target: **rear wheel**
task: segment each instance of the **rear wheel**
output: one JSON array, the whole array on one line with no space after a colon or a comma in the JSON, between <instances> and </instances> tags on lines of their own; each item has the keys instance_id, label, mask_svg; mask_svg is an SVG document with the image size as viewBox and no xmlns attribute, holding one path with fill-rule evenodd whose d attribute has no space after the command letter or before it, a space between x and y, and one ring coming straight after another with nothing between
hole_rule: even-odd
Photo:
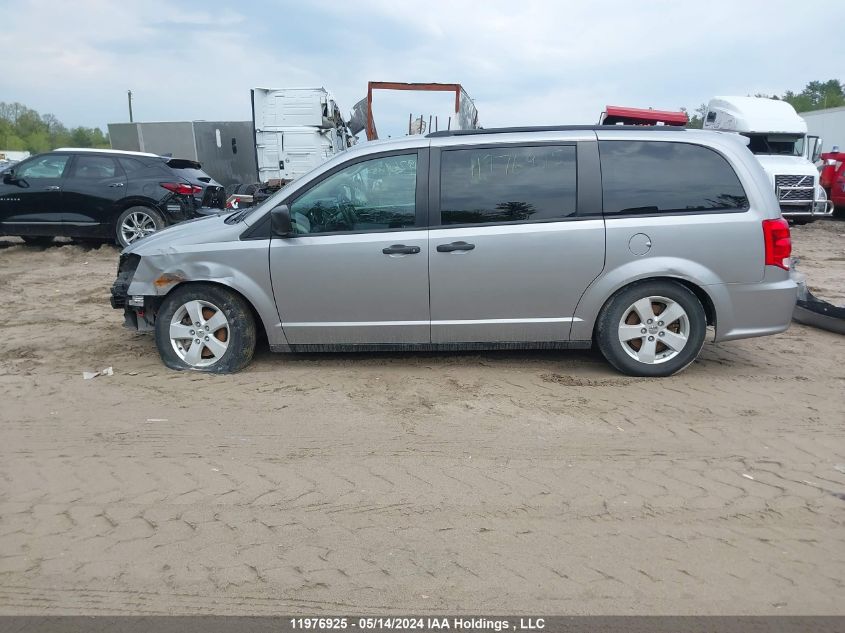
<instances>
[{"instance_id":1,"label":"rear wheel","mask_svg":"<svg viewBox=\"0 0 845 633\"><path fill-rule=\"evenodd\" d=\"M599 348L609 363L623 373L634 376L657 377L672 375L682 370L695 360L703 344L706 331L706 314L698 298L684 285L667 281L652 281L635 284L620 291L609 300L599 316L596 335Z\"/></svg>"},{"instance_id":2,"label":"rear wheel","mask_svg":"<svg viewBox=\"0 0 845 633\"><path fill-rule=\"evenodd\" d=\"M116 224L116 239L120 246L125 247L141 238L145 237L165 228L166 222L159 212L148 207L136 206L124 210L118 218Z\"/></svg>"},{"instance_id":3,"label":"rear wheel","mask_svg":"<svg viewBox=\"0 0 845 633\"><path fill-rule=\"evenodd\" d=\"M163 362L172 369L222 373L230 373L238 371L247 365L253 356L256 340L256 328L251 309L239 295L220 286L199 283L178 287L167 295L156 318L156 343Z\"/></svg>"}]
</instances>

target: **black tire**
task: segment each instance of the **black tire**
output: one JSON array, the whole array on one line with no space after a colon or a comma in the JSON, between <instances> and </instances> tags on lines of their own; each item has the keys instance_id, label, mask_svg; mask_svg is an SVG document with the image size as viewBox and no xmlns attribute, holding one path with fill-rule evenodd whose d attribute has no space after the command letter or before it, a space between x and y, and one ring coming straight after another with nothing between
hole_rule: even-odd
<instances>
[{"instance_id":1,"label":"black tire","mask_svg":"<svg viewBox=\"0 0 845 633\"><path fill-rule=\"evenodd\" d=\"M617 370L627 375L645 377L657 377L670 376L683 370L696 359L703 345L706 332L706 313L697 296L682 284L669 281L656 280L635 283L619 291L605 304L598 318L596 330L596 342L605 359ZM633 345L637 339L623 343L620 339L623 318L633 316L629 311L637 301L650 297L662 297L678 303L686 315L687 342L672 358L651 364L638 360L630 354L638 354ZM645 346L646 339L653 341L659 353L673 353L661 340L667 340L675 330L668 332L664 330L665 339L659 338L656 323L649 326L640 343ZM681 320L666 324L666 329L682 327ZM660 303L652 303L651 308L659 320ZM640 322L634 325L638 328L647 324ZM663 310L667 309L664 302ZM624 345L629 345L628 351Z\"/></svg>"},{"instance_id":2,"label":"black tire","mask_svg":"<svg viewBox=\"0 0 845 633\"><path fill-rule=\"evenodd\" d=\"M50 236L21 236L21 238L25 244L32 246L42 246L46 247L54 243L54 237Z\"/></svg>"},{"instance_id":3,"label":"black tire","mask_svg":"<svg viewBox=\"0 0 845 633\"><path fill-rule=\"evenodd\" d=\"M832 213L832 217L841 220L845 220L845 205L840 207L834 207Z\"/></svg>"},{"instance_id":4,"label":"black tire","mask_svg":"<svg viewBox=\"0 0 845 633\"><path fill-rule=\"evenodd\" d=\"M165 365L171 369L200 371L212 373L232 373L243 369L252 359L256 343L256 327L254 317L250 307L241 296L232 291L218 285L202 283L193 283L177 287L167 295L159 310L156 318L155 337L158 350ZM193 365L181 357L180 353L188 356L184 349L178 352L175 346L181 346L185 341L174 343L171 339L170 333L171 323L175 315L189 302L195 301L211 304L206 314L206 307L202 308L202 318L209 321L215 316L213 309L217 308L225 315L227 329L225 340L217 335L218 340L226 343L226 349L217 360L212 361L207 357L202 357L201 362L212 362L205 365ZM200 347L203 355L213 355L211 348L204 345L201 339L185 340L192 347L196 340L201 340ZM212 337L216 332L208 332ZM205 326L201 322L200 329Z\"/></svg>"},{"instance_id":5,"label":"black tire","mask_svg":"<svg viewBox=\"0 0 845 633\"><path fill-rule=\"evenodd\" d=\"M130 239L124 234L127 233L123 230L124 224L131 215L136 214L136 217L146 216L152 221L153 227L145 236L159 231L166 227L167 223L161 213L154 209L144 206L134 206L126 209L119 215L115 223L115 238L117 243L123 248L127 247L132 242L136 241L137 237Z\"/></svg>"}]
</instances>

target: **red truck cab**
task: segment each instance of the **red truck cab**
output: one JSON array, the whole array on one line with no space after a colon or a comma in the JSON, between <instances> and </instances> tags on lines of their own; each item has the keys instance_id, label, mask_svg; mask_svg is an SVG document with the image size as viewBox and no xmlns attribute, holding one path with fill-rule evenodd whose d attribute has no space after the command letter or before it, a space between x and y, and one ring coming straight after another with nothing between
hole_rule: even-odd
<instances>
[{"instance_id":1,"label":"red truck cab","mask_svg":"<svg viewBox=\"0 0 845 633\"><path fill-rule=\"evenodd\" d=\"M820 157L824 162L820 176L820 184L825 190L829 199L834 205L834 214L841 217L845 211L845 152L833 151L832 152L822 153Z\"/></svg>"}]
</instances>

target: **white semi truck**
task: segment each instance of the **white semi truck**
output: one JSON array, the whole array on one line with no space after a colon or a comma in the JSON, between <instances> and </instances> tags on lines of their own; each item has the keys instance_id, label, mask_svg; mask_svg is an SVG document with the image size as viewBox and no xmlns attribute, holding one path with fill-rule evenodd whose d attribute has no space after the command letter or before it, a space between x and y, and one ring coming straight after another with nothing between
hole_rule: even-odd
<instances>
[{"instance_id":1,"label":"white semi truck","mask_svg":"<svg viewBox=\"0 0 845 633\"><path fill-rule=\"evenodd\" d=\"M775 191L784 217L797 224L802 224L832 213L832 206L819 182L819 171L815 165L821 152L821 138L807 135L807 125L790 104L784 101L755 97L723 96L710 99L703 125L704 129L738 133L749 139L748 147L754 153L768 175Z\"/></svg>"},{"instance_id":2,"label":"white semi truck","mask_svg":"<svg viewBox=\"0 0 845 633\"><path fill-rule=\"evenodd\" d=\"M335 154L351 146L356 140L349 130L337 104L331 94L323 88L291 89L277 89L255 88L252 92L252 106L258 174L258 179L261 183L276 182L283 184L306 173Z\"/></svg>"},{"instance_id":3,"label":"white semi truck","mask_svg":"<svg viewBox=\"0 0 845 633\"><path fill-rule=\"evenodd\" d=\"M227 201L228 209L248 206L267 197L279 188L353 145L357 140L344 120L339 107L330 92L321 88L252 89L251 94L256 175L253 179L234 186Z\"/></svg>"}]
</instances>

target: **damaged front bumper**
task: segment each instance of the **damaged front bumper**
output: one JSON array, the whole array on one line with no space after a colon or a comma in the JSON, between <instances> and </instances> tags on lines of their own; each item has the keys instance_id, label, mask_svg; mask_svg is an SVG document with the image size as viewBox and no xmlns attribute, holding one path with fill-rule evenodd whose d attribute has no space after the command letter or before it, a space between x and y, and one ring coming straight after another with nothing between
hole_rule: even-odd
<instances>
[{"instance_id":1,"label":"damaged front bumper","mask_svg":"<svg viewBox=\"0 0 845 633\"><path fill-rule=\"evenodd\" d=\"M141 258L134 254L122 254L120 257L117 276L111 288L111 294L110 301L112 308L124 310L124 326L137 331L150 331L154 329L154 305L151 297L129 295L128 290Z\"/></svg>"}]
</instances>

